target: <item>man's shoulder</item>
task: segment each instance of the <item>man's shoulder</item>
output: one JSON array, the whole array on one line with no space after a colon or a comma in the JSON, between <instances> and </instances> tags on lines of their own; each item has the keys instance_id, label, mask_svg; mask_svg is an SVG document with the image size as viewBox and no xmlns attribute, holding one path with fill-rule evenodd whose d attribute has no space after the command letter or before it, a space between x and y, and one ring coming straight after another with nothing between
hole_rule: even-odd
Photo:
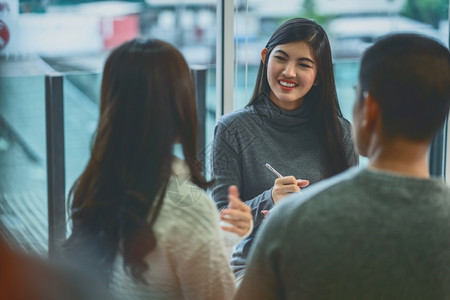
<instances>
[{"instance_id":1,"label":"man's shoulder","mask_svg":"<svg viewBox=\"0 0 450 300\"><path fill-rule=\"evenodd\" d=\"M300 214L313 215L313 211L320 214L325 213L331 215L335 212L339 214L344 213L346 209L356 210L363 209L366 204L370 202L374 205L389 205L390 202L381 201L387 197L391 199L400 199L398 203L406 203L417 201L417 198L431 199L444 199L443 205L450 206L450 204L447 200L450 193L450 187L445 184L441 178L421 179L378 170L372 170L362 167L353 167L338 175L322 181L306 189L300 194L294 194L285 198L276 208L287 218L289 214L295 218Z\"/></svg>"},{"instance_id":2,"label":"man's shoulder","mask_svg":"<svg viewBox=\"0 0 450 300\"><path fill-rule=\"evenodd\" d=\"M321 181L308 188L303 190L301 194L294 194L285 198L276 208L280 211L294 215L296 215L298 210L303 208L306 205L323 205L323 202L329 199L334 199L333 204L327 203L333 205L338 205L339 199L343 199L343 195L349 195L355 188L358 184L359 178L364 169L360 167L353 167L340 174ZM348 196L344 198L348 200Z\"/></svg>"}]
</instances>

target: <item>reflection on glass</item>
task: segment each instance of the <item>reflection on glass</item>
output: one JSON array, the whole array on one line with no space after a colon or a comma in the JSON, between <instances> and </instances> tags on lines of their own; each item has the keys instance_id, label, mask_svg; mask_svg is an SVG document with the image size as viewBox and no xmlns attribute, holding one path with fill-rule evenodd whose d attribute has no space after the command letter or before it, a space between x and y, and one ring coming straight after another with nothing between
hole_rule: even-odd
<instances>
[{"instance_id":1,"label":"reflection on glass","mask_svg":"<svg viewBox=\"0 0 450 300\"><path fill-rule=\"evenodd\" d=\"M7 237L17 242L21 246L36 253L44 255L47 250L48 229L47 222L47 187L45 121L45 99L44 76L18 76L16 77L0 77L0 222L8 230Z\"/></svg>"},{"instance_id":2,"label":"reflection on glass","mask_svg":"<svg viewBox=\"0 0 450 300\"><path fill-rule=\"evenodd\" d=\"M66 170L66 195L74 182L84 169L90 156L91 142L94 136L99 116L99 97L101 81L101 73L74 73L64 76L64 123Z\"/></svg>"}]
</instances>

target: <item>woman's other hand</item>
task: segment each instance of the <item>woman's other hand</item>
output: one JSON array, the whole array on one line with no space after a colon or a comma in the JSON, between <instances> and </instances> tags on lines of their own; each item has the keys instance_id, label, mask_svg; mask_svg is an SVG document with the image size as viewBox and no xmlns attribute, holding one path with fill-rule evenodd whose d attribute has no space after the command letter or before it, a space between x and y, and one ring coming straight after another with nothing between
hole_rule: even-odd
<instances>
[{"instance_id":1,"label":"woman's other hand","mask_svg":"<svg viewBox=\"0 0 450 300\"><path fill-rule=\"evenodd\" d=\"M228 197L229 205L228 209L221 210L221 220L233 226L221 226L222 229L229 232L233 232L242 237L249 235L253 227L253 219L250 207L245 204L239 197L239 193L238 189L235 185L229 186L229 192Z\"/></svg>"}]
</instances>

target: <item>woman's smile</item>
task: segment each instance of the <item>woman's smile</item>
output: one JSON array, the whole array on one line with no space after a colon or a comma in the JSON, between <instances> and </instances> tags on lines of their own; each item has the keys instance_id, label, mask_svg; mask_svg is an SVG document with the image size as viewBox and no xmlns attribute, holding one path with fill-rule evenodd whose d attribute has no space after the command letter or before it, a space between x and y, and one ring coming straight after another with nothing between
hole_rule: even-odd
<instances>
[{"instance_id":1,"label":"woman's smile","mask_svg":"<svg viewBox=\"0 0 450 300\"><path fill-rule=\"evenodd\" d=\"M282 79L278 81L281 86L282 89L288 91L290 91L294 89L297 85L294 81L284 80Z\"/></svg>"}]
</instances>

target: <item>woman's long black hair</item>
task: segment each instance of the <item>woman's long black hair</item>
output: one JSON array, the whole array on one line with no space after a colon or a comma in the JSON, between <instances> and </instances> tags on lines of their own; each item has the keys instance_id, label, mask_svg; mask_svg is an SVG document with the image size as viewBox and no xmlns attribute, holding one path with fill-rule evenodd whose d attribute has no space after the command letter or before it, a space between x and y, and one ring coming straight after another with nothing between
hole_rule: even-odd
<instances>
[{"instance_id":1,"label":"woman's long black hair","mask_svg":"<svg viewBox=\"0 0 450 300\"><path fill-rule=\"evenodd\" d=\"M190 179L200 187L206 188L208 183L202 175L199 165L196 160L197 124L195 96L194 87L189 68L181 53L171 45L163 41L147 39L136 39L125 43L112 51L105 64L102 81L101 94L100 117L90 159L86 168L71 189L69 196L71 204L72 233L64 246L65 254L97 274L102 279L108 281L114 259L119 252L123 255L125 270L136 280L144 282L143 273L149 267L144 260L145 256L155 248L157 242L152 227L158 216L172 170L172 148L175 141L182 144L186 162L192 175Z\"/></svg>"},{"instance_id":2,"label":"woman's long black hair","mask_svg":"<svg viewBox=\"0 0 450 300\"><path fill-rule=\"evenodd\" d=\"M329 177L343 171L349 167L349 163L347 160L343 140L343 131L338 118L342 116L336 93L330 45L328 38L323 28L318 24L311 20L303 18L293 18L280 25L273 34L266 45L268 52L265 57L265 61L260 63L255 88L251 99L247 107L260 101L262 94L269 98L270 92L270 87L267 78L267 66L270 54L277 45L284 44L296 41L302 41L307 43L311 49L315 57L317 66L316 85L315 84L305 97L313 108L313 112L314 126L320 140L324 157L325 168L326 176Z\"/></svg>"}]
</instances>

